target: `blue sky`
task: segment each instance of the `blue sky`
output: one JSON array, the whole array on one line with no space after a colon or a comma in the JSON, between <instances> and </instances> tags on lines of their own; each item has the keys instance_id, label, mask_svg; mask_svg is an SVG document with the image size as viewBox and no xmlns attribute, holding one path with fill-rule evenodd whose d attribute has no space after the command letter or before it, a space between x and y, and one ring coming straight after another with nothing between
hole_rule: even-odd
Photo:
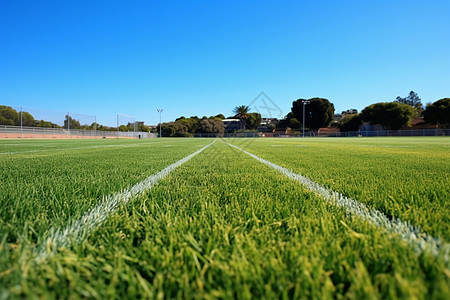
<instances>
[{"instance_id":1,"label":"blue sky","mask_svg":"<svg viewBox=\"0 0 450 300\"><path fill-rule=\"evenodd\" d=\"M293 100L300 98L323 97L334 103L337 112L351 108L362 109L371 103L393 101L398 96L407 96L410 90L416 91L425 103L450 96L450 1L157 1L32 1L0 0L0 105L20 106L42 110L67 111L96 116L100 123L114 126L117 113L132 115L148 124L156 124L160 121L156 108L163 108L163 122L180 116L224 114L230 116L235 105L250 104L261 91L265 92L284 114L289 113Z\"/></svg>"}]
</instances>

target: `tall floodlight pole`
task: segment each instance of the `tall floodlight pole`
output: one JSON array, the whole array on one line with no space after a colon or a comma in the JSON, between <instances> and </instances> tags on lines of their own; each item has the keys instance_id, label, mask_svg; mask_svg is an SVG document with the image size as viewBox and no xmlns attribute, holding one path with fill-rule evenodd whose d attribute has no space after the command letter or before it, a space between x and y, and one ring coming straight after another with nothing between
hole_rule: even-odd
<instances>
[{"instance_id":1,"label":"tall floodlight pole","mask_svg":"<svg viewBox=\"0 0 450 300\"><path fill-rule=\"evenodd\" d=\"M23 110L21 106L20 109L20 122L21 126L20 124L21 128L21 138L23 138Z\"/></svg>"},{"instance_id":2,"label":"tall floodlight pole","mask_svg":"<svg viewBox=\"0 0 450 300\"><path fill-rule=\"evenodd\" d=\"M119 138L119 114L117 114L117 138Z\"/></svg>"},{"instance_id":3,"label":"tall floodlight pole","mask_svg":"<svg viewBox=\"0 0 450 300\"><path fill-rule=\"evenodd\" d=\"M161 124L162 120L162 115L161 117L163 110L164 109L157 109L157 111L160 115L160 137L162 137L162 122Z\"/></svg>"},{"instance_id":4,"label":"tall floodlight pole","mask_svg":"<svg viewBox=\"0 0 450 300\"><path fill-rule=\"evenodd\" d=\"M309 104L309 100L302 100L303 106L303 121L302 125L303 139L305 136L305 108L306 104Z\"/></svg>"}]
</instances>

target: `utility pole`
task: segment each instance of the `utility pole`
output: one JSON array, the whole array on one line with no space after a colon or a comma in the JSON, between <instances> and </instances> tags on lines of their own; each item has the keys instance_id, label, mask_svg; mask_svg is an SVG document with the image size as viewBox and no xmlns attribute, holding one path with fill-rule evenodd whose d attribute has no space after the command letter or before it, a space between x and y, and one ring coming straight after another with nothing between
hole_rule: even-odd
<instances>
[{"instance_id":1,"label":"utility pole","mask_svg":"<svg viewBox=\"0 0 450 300\"><path fill-rule=\"evenodd\" d=\"M117 140L119 137L119 114L117 114Z\"/></svg>"},{"instance_id":2,"label":"utility pole","mask_svg":"<svg viewBox=\"0 0 450 300\"><path fill-rule=\"evenodd\" d=\"M162 122L161 124L162 120L162 115L161 117L163 110L164 109L157 109L157 111L160 115L160 137L162 137Z\"/></svg>"},{"instance_id":3,"label":"utility pole","mask_svg":"<svg viewBox=\"0 0 450 300\"><path fill-rule=\"evenodd\" d=\"M23 138L23 110L21 106L20 109L20 116L21 132L21 138Z\"/></svg>"},{"instance_id":4,"label":"utility pole","mask_svg":"<svg viewBox=\"0 0 450 300\"><path fill-rule=\"evenodd\" d=\"M302 125L303 139L305 136L305 107L307 103L308 105L310 101L308 100L302 100L303 106L303 121Z\"/></svg>"}]
</instances>

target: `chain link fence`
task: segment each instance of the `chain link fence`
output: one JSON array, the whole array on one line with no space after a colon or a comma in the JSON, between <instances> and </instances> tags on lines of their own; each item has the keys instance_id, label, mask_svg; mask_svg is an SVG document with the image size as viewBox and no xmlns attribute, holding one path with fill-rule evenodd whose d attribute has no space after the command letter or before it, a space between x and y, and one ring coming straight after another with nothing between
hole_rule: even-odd
<instances>
[{"instance_id":1,"label":"chain link fence","mask_svg":"<svg viewBox=\"0 0 450 300\"><path fill-rule=\"evenodd\" d=\"M341 132L331 132L319 133L315 136L324 137L397 137L420 136L450 136L450 129L441 129L435 128L437 129L420 129L398 130L389 130L367 131L363 131Z\"/></svg>"},{"instance_id":2,"label":"chain link fence","mask_svg":"<svg viewBox=\"0 0 450 300\"><path fill-rule=\"evenodd\" d=\"M148 132L138 131L138 124L133 116L117 114L117 128L102 125L97 123L97 117L93 115L89 115L70 112L66 112L45 110L16 106L0 106L3 110L0 116L0 138L99 138L153 138L158 136ZM143 126L143 121L138 123Z\"/></svg>"},{"instance_id":3,"label":"chain link fence","mask_svg":"<svg viewBox=\"0 0 450 300\"><path fill-rule=\"evenodd\" d=\"M450 136L450 129L418 129L412 130L390 130L368 131L337 132L323 132L315 133L307 130L304 134L305 137L388 137L429 136ZM247 138L264 137L268 138L273 137L303 137L303 133L295 134L278 133L266 132L241 132L237 133L227 133L221 134L203 133L195 134L194 137L205 138L221 137L226 138Z\"/></svg>"},{"instance_id":4,"label":"chain link fence","mask_svg":"<svg viewBox=\"0 0 450 300\"><path fill-rule=\"evenodd\" d=\"M135 138L139 139L146 138L156 138L158 135L148 132L136 132L132 131L128 132L118 131L109 131L87 130L82 130L58 128L29 127L27 127L0 125L0 138L44 138L48 139L69 138L78 139L99 138Z\"/></svg>"}]
</instances>

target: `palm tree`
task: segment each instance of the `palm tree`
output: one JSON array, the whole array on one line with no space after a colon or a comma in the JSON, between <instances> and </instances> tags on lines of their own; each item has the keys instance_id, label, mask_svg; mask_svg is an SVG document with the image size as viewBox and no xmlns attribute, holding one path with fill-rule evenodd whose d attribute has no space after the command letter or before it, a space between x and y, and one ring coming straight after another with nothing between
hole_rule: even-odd
<instances>
[{"instance_id":1,"label":"palm tree","mask_svg":"<svg viewBox=\"0 0 450 300\"><path fill-rule=\"evenodd\" d=\"M241 119L242 122L245 130L245 120L242 119L247 119L250 115L249 116L250 107L245 105L239 105L241 106L236 106L233 110L234 113L236 114L235 117Z\"/></svg>"}]
</instances>

